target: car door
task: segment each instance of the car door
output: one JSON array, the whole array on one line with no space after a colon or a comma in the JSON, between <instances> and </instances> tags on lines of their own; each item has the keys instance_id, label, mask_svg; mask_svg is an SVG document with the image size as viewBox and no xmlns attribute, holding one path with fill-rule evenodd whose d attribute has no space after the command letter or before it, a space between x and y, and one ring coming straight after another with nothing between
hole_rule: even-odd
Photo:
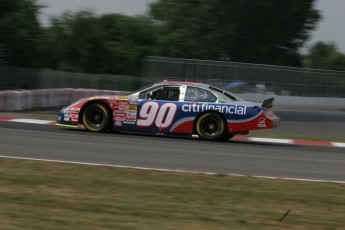
<instances>
[{"instance_id":1,"label":"car door","mask_svg":"<svg viewBox=\"0 0 345 230\"><path fill-rule=\"evenodd\" d=\"M116 128L122 130L145 132L156 133L160 132L165 133L169 133L169 127L173 124L175 116L178 110L178 103L180 96L180 86L176 85L170 86L157 86L150 88L138 93L137 100L134 101L129 98L128 108L126 112L126 120L117 124L122 125Z\"/></svg>"}]
</instances>

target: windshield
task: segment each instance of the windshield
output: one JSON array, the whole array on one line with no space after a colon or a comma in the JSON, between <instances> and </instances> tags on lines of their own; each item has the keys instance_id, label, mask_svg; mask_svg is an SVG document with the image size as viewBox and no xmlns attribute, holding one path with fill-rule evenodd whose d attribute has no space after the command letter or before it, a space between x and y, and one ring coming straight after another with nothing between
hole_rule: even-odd
<instances>
[{"instance_id":1,"label":"windshield","mask_svg":"<svg viewBox=\"0 0 345 230\"><path fill-rule=\"evenodd\" d=\"M209 87L209 88L218 92L224 94L224 95L232 100L237 101L245 101L245 99L235 94L225 90L212 86Z\"/></svg>"}]
</instances>

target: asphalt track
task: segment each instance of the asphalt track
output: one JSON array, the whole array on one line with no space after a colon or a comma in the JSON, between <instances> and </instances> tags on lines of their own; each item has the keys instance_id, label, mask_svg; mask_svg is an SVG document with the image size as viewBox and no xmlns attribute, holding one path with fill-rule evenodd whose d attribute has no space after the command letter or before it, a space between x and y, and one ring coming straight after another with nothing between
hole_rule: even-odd
<instances>
[{"instance_id":1,"label":"asphalt track","mask_svg":"<svg viewBox=\"0 0 345 230\"><path fill-rule=\"evenodd\" d=\"M133 134L97 133L91 133L81 129L71 129L55 126L5 122L0 122L0 156L43 159L126 166L178 170L259 176L293 178L313 180L345 181L345 155L344 148L307 146L266 143L259 143L247 141L230 141L222 143L201 141L197 139ZM339 129L339 125L344 125L342 115L339 116L340 121L317 121L318 123L329 122L338 128L334 135L343 134ZM299 125L293 118L290 122ZM313 125L309 126L319 129ZM308 122L300 122L304 124Z\"/></svg>"}]
</instances>

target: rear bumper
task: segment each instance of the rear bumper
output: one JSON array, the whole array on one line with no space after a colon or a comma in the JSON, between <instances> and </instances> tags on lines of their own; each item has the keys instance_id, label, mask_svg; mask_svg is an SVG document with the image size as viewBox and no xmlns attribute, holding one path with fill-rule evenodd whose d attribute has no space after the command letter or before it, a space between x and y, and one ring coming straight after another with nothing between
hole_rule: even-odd
<instances>
[{"instance_id":1,"label":"rear bumper","mask_svg":"<svg viewBox=\"0 0 345 230\"><path fill-rule=\"evenodd\" d=\"M268 109L264 111L264 113L266 117L270 122L270 128L275 128L279 126L280 124L280 118L276 115L274 113L271 109Z\"/></svg>"},{"instance_id":2,"label":"rear bumper","mask_svg":"<svg viewBox=\"0 0 345 230\"><path fill-rule=\"evenodd\" d=\"M279 126L280 124L280 118L274 114L272 110L271 109L267 109L262 112L255 118L251 120L239 121L228 120L228 132L238 132L254 130L266 129L275 128Z\"/></svg>"}]
</instances>

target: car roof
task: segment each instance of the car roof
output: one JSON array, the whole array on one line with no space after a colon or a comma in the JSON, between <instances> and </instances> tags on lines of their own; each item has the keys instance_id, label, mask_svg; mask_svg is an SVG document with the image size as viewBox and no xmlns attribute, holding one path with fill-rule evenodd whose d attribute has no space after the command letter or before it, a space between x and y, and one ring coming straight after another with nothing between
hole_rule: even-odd
<instances>
[{"instance_id":1,"label":"car roof","mask_svg":"<svg viewBox=\"0 0 345 230\"><path fill-rule=\"evenodd\" d=\"M203 83L198 82L184 81L168 80L164 80L164 81L156 83L155 85L176 85L180 86L181 85L196 86L205 87L209 87L210 85Z\"/></svg>"}]
</instances>

